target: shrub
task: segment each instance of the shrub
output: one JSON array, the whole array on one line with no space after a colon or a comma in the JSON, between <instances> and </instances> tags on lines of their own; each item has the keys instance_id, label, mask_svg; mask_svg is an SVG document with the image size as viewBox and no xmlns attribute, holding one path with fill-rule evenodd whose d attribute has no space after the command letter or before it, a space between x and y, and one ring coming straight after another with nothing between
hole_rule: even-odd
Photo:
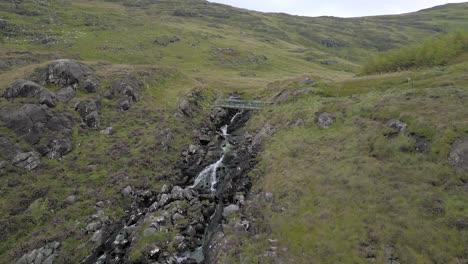
<instances>
[{"instance_id":1,"label":"shrub","mask_svg":"<svg viewBox=\"0 0 468 264\"><path fill-rule=\"evenodd\" d=\"M456 32L454 33L445 34L433 39L429 40L420 45L401 48L400 49L388 51L380 54L372 58L364 65L363 74L369 74L383 72L392 72L402 70L406 70L412 68L437 66L447 64L453 59L462 53L468 51L468 32Z\"/></svg>"}]
</instances>

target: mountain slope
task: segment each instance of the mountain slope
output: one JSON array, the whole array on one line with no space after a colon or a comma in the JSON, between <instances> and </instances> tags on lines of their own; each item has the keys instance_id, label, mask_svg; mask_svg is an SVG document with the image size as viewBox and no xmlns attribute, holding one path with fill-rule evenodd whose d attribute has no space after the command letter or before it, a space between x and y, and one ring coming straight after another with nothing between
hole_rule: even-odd
<instances>
[{"instance_id":1,"label":"mountain slope","mask_svg":"<svg viewBox=\"0 0 468 264\"><path fill-rule=\"evenodd\" d=\"M0 4L0 93L4 93L0 101L0 233L0 263L13 263L24 255L57 241L61 245L53 250L56 263L78 263L104 245L102 233L113 235L143 210L148 210L147 200L161 198L160 189L164 184L175 185L191 179L180 171L189 153L212 147L198 166L209 165L220 150L211 122L218 112L212 110L215 99L232 95L272 102L264 111L253 113L246 127L236 132L257 144L263 138L263 147L248 175L254 185L243 203L239 197L240 212L224 218L223 237L211 256L215 263L418 263L465 263L467 259L467 169L454 168L452 156L459 144L463 156L463 139L468 136L467 105L468 66L466 52L446 65L372 76L355 77L369 58L381 51L417 44L447 32L468 29L468 4L451 4L402 15L356 18L317 17L313 18L254 12L199 0L39 1L25 0L16 4L4 1ZM147 262L149 247L156 245L166 254L177 254L175 225L188 223L183 219L166 231L143 237L151 223L145 222L135 228L135 239L126 250L127 262ZM65 63L80 74L63 75L57 69L65 62L57 59L74 59ZM52 103L46 96L47 92L72 99ZM203 134L207 128L215 136L207 146ZM181 209L194 206L186 202L175 201ZM23 83L21 79L34 81L41 87ZM35 162L41 164L29 172ZM157 210L152 217L161 217Z\"/></svg>"}]
</instances>

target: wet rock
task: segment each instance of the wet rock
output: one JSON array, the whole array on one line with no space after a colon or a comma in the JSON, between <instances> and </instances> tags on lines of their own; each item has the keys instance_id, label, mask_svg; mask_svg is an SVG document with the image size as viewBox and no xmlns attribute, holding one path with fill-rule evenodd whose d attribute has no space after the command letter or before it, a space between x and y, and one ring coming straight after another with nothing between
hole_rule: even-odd
<instances>
[{"instance_id":1,"label":"wet rock","mask_svg":"<svg viewBox=\"0 0 468 264\"><path fill-rule=\"evenodd\" d=\"M228 206L223 209L223 216L226 218L233 214L238 213L240 209L238 205L237 205L232 204Z\"/></svg>"},{"instance_id":2,"label":"wet rock","mask_svg":"<svg viewBox=\"0 0 468 264\"><path fill-rule=\"evenodd\" d=\"M183 189L179 186L174 186L171 192L171 195L174 200L184 200L185 198L185 193L184 189Z\"/></svg>"},{"instance_id":3,"label":"wet rock","mask_svg":"<svg viewBox=\"0 0 468 264\"><path fill-rule=\"evenodd\" d=\"M153 246L148 252L148 259L153 260L157 260L159 257L161 253L161 249L159 247L155 246Z\"/></svg>"},{"instance_id":4,"label":"wet rock","mask_svg":"<svg viewBox=\"0 0 468 264\"><path fill-rule=\"evenodd\" d=\"M70 87L67 87L60 90L56 93L56 99L62 103L67 103L76 97L76 92L74 88Z\"/></svg>"},{"instance_id":5,"label":"wet rock","mask_svg":"<svg viewBox=\"0 0 468 264\"><path fill-rule=\"evenodd\" d=\"M327 129L335 122L335 117L333 114L325 112L320 112L315 114L317 118L316 121L318 126L322 128Z\"/></svg>"},{"instance_id":6,"label":"wet rock","mask_svg":"<svg viewBox=\"0 0 468 264\"><path fill-rule=\"evenodd\" d=\"M463 169L468 170L468 137L464 137L456 140L452 145L451 151L449 155L449 162L451 166L457 169Z\"/></svg>"},{"instance_id":7,"label":"wet rock","mask_svg":"<svg viewBox=\"0 0 468 264\"><path fill-rule=\"evenodd\" d=\"M12 161L13 165L24 169L30 171L35 169L41 164L40 159L38 154L34 152L29 152L25 153L20 153L15 156Z\"/></svg>"},{"instance_id":8,"label":"wet rock","mask_svg":"<svg viewBox=\"0 0 468 264\"><path fill-rule=\"evenodd\" d=\"M405 131L407 127L407 124L396 119L392 119L386 122L386 126L387 126L395 130L399 133Z\"/></svg>"},{"instance_id":9,"label":"wet rock","mask_svg":"<svg viewBox=\"0 0 468 264\"><path fill-rule=\"evenodd\" d=\"M157 229L152 227L145 229L143 233L144 238L145 237L150 236L156 233L157 231Z\"/></svg>"},{"instance_id":10,"label":"wet rock","mask_svg":"<svg viewBox=\"0 0 468 264\"><path fill-rule=\"evenodd\" d=\"M164 207L166 205L170 202L172 198L171 195L167 194L162 194L158 204L159 204L160 207Z\"/></svg>"}]
</instances>

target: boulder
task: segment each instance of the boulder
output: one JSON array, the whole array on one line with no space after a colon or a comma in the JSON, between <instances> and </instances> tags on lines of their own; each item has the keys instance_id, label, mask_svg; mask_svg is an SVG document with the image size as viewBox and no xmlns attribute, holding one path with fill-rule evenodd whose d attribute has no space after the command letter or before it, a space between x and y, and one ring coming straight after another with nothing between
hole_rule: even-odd
<instances>
[{"instance_id":1,"label":"boulder","mask_svg":"<svg viewBox=\"0 0 468 264\"><path fill-rule=\"evenodd\" d=\"M238 213L240 209L238 205L232 204L228 206L223 209L223 216L226 218L233 214Z\"/></svg>"},{"instance_id":2,"label":"boulder","mask_svg":"<svg viewBox=\"0 0 468 264\"><path fill-rule=\"evenodd\" d=\"M451 151L449 157L449 162L451 166L457 169L463 169L468 170L468 137L464 137L456 140L452 145Z\"/></svg>"},{"instance_id":3,"label":"boulder","mask_svg":"<svg viewBox=\"0 0 468 264\"><path fill-rule=\"evenodd\" d=\"M150 236L156 233L157 231L157 229L155 228L151 227L146 229L143 231L143 236L145 237Z\"/></svg>"},{"instance_id":4,"label":"boulder","mask_svg":"<svg viewBox=\"0 0 468 264\"><path fill-rule=\"evenodd\" d=\"M98 112L98 103L94 100L84 100L86 101L81 101L76 104L75 105L75 109L80 115L82 123L89 128L98 130L100 126L100 118Z\"/></svg>"},{"instance_id":5,"label":"boulder","mask_svg":"<svg viewBox=\"0 0 468 264\"><path fill-rule=\"evenodd\" d=\"M96 93L98 90L100 86L100 81L95 78L87 78L81 83L80 84L80 88L85 91L89 93Z\"/></svg>"},{"instance_id":6,"label":"boulder","mask_svg":"<svg viewBox=\"0 0 468 264\"><path fill-rule=\"evenodd\" d=\"M54 84L62 87L66 87L71 86L77 88L80 82L82 82L92 73L92 69L89 67L76 61L67 59L60 59L47 66L47 69L42 70L42 74L41 79L47 83Z\"/></svg>"},{"instance_id":7,"label":"boulder","mask_svg":"<svg viewBox=\"0 0 468 264\"><path fill-rule=\"evenodd\" d=\"M5 107L0 109L0 119L6 127L14 131L20 137L36 149L39 153L52 159L57 159L68 153L72 150L72 144L71 140L73 124L72 117L68 114L55 112L44 106L32 104L26 104L21 106Z\"/></svg>"},{"instance_id":8,"label":"boulder","mask_svg":"<svg viewBox=\"0 0 468 264\"><path fill-rule=\"evenodd\" d=\"M325 112L320 112L315 114L317 118L316 121L318 126L322 128L327 129L335 122L335 117L333 114Z\"/></svg>"},{"instance_id":9,"label":"boulder","mask_svg":"<svg viewBox=\"0 0 468 264\"><path fill-rule=\"evenodd\" d=\"M34 98L38 99L38 104L43 104L49 107L55 107L56 105L55 101L56 95L38 84L31 81L25 80L19 80L14 83L3 93L3 97L11 100L19 97L24 98Z\"/></svg>"},{"instance_id":10,"label":"boulder","mask_svg":"<svg viewBox=\"0 0 468 264\"><path fill-rule=\"evenodd\" d=\"M56 93L56 96L57 100L63 103L66 103L70 101L76 97L76 92L74 88L70 87L67 87L60 90Z\"/></svg>"},{"instance_id":11,"label":"boulder","mask_svg":"<svg viewBox=\"0 0 468 264\"><path fill-rule=\"evenodd\" d=\"M175 186L172 188L171 195L174 200L184 200L185 198L185 194L184 189L178 186Z\"/></svg>"},{"instance_id":12,"label":"boulder","mask_svg":"<svg viewBox=\"0 0 468 264\"><path fill-rule=\"evenodd\" d=\"M106 135L110 135L114 134L115 130L113 127L108 127L105 129L100 131L101 134Z\"/></svg>"},{"instance_id":13,"label":"boulder","mask_svg":"<svg viewBox=\"0 0 468 264\"><path fill-rule=\"evenodd\" d=\"M33 170L39 166L41 164L40 159L38 154L34 152L28 152L26 153L20 153L15 156L12 161L12 164L18 167L24 168L24 169L29 171Z\"/></svg>"}]
</instances>

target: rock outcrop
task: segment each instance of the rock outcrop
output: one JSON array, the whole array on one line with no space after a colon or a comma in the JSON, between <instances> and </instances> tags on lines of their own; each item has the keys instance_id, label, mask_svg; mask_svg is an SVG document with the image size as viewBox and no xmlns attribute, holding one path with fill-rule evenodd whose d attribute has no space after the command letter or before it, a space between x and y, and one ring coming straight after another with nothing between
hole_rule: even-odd
<instances>
[{"instance_id":1,"label":"rock outcrop","mask_svg":"<svg viewBox=\"0 0 468 264\"><path fill-rule=\"evenodd\" d=\"M54 260L58 257L59 249L62 243L58 242L52 242L38 249L36 249L22 256L16 263L17 264L51 264L58 263Z\"/></svg>"},{"instance_id":2,"label":"rock outcrop","mask_svg":"<svg viewBox=\"0 0 468 264\"><path fill-rule=\"evenodd\" d=\"M45 88L34 82L26 80L19 80L14 83L3 93L2 97L7 99L12 100L19 97L22 98L36 98L39 104L43 104L49 107L55 107L56 105L55 99L56 95Z\"/></svg>"},{"instance_id":3,"label":"rock outcrop","mask_svg":"<svg viewBox=\"0 0 468 264\"><path fill-rule=\"evenodd\" d=\"M79 113L83 126L96 130L99 130L100 126L100 119L98 111L99 109L99 105L100 105L98 101L89 99L84 101L77 102L75 106L75 110Z\"/></svg>"},{"instance_id":4,"label":"rock outcrop","mask_svg":"<svg viewBox=\"0 0 468 264\"><path fill-rule=\"evenodd\" d=\"M0 119L6 127L14 131L20 138L24 140L34 148L41 154L51 159L58 159L72 150L72 141L71 141L73 122L72 116L68 114L55 112L44 106L33 104L27 104L20 106L11 106L0 108Z\"/></svg>"},{"instance_id":5,"label":"rock outcrop","mask_svg":"<svg viewBox=\"0 0 468 264\"><path fill-rule=\"evenodd\" d=\"M464 137L458 139L453 143L449 158L449 163L455 168L468 170L468 137Z\"/></svg>"}]
</instances>

